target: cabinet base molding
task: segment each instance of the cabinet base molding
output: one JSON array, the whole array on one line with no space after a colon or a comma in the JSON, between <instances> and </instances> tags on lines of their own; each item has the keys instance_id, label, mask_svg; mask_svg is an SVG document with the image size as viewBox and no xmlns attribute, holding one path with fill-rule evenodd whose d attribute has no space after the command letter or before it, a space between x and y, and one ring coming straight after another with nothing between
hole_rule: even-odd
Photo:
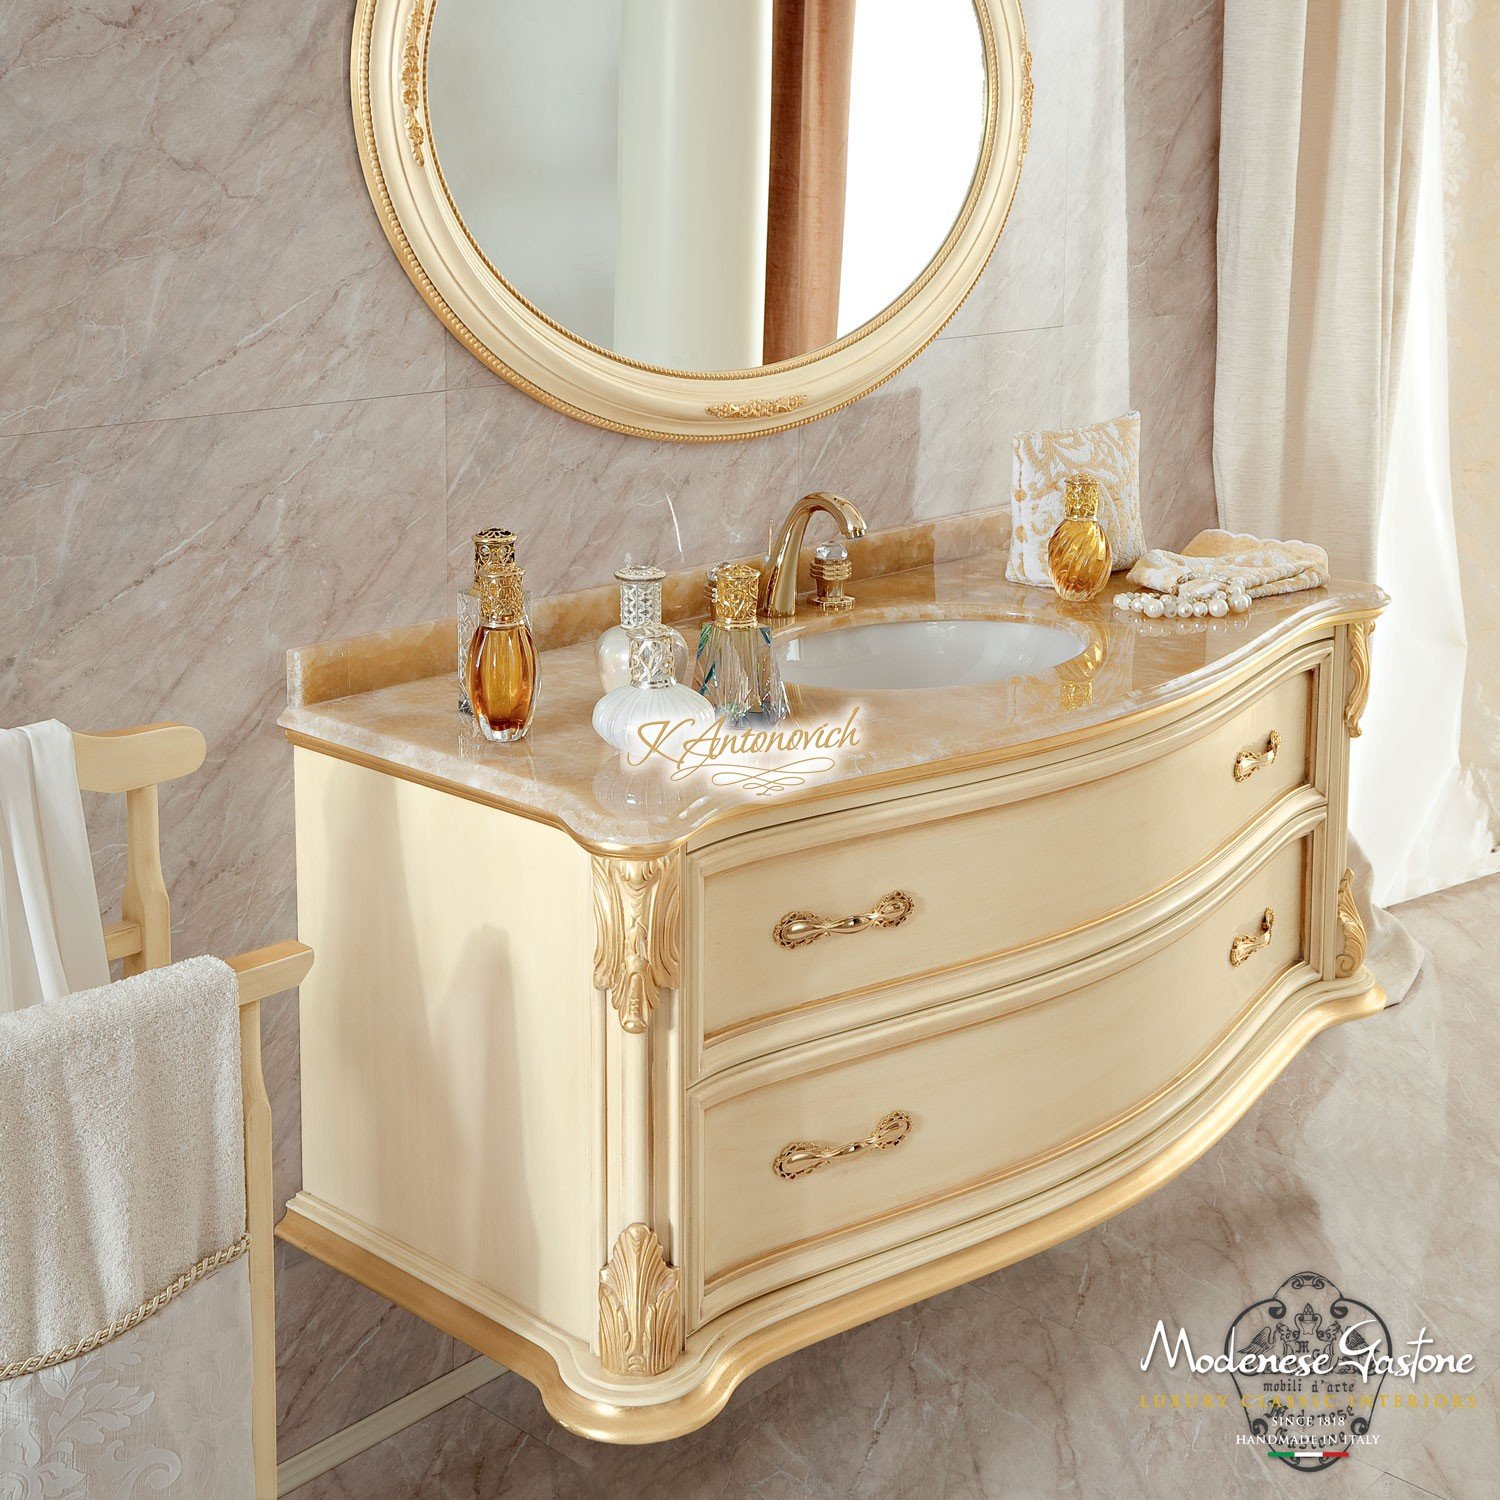
<instances>
[{"instance_id":1,"label":"cabinet base molding","mask_svg":"<svg viewBox=\"0 0 1500 1500\"><path fill-rule=\"evenodd\" d=\"M1113 1163L1043 1197L1054 1205L1039 1213L1023 1202L985 1219L1001 1228L974 1243L960 1243L973 1224L931 1238L921 1263L909 1263L921 1244L903 1247L904 1267L881 1268L884 1257L830 1272L733 1310L693 1333L665 1374L618 1375L576 1341L527 1319L528 1334L508 1324L513 1312L498 1299L410 1248L305 1192L294 1198L277 1230L279 1237L480 1352L509 1367L536 1386L550 1414L565 1427L592 1440L631 1444L668 1440L698 1429L719 1414L738 1385L755 1371L799 1349L1035 1255L1123 1211L1165 1184L1211 1148L1255 1102L1311 1039L1332 1025L1379 1013L1387 997L1365 969L1346 981L1320 984L1285 1002L1254 1042L1202 1095L1127 1154L1128 1166L1105 1178ZM942 1243L955 1238L960 1247L946 1252ZM1078 1196L1059 1202L1071 1185Z\"/></svg>"}]
</instances>

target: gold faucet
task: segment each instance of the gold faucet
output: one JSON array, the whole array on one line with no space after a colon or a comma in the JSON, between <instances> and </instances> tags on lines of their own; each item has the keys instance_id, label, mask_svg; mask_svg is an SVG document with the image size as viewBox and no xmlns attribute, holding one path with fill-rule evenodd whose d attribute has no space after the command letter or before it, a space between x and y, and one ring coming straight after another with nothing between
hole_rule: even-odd
<instances>
[{"instance_id":1,"label":"gold faucet","mask_svg":"<svg viewBox=\"0 0 1500 1500\"><path fill-rule=\"evenodd\" d=\"M767 557L763 573L761 613L772 618L789 618L795 616L798 559L808 522L815 512L824 511L839 523L841 534L850 541L862 537L866 530L865 520L857 508L846 498L827 492L813 492L798 500L785 519Z\"/></svg>"}]
</instances>

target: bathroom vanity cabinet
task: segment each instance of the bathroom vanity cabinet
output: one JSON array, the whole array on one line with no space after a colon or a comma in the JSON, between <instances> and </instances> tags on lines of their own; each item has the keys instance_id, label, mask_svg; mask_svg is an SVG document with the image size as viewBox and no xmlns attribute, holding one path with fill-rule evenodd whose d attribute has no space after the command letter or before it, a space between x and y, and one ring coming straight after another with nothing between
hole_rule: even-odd
<instances>
[{"instance_id":1,"label":"bathroom vanity cabinet","mask_svg":"<svg viewBox=\"0 0 1500 1500\"><path fill-rule=\"evenodd\" d=\"M1321 1028L1380 1009L1345 859L1348 760L1369 685L1369 632L1383 596L1352 585L1259 602L1245 619L1170 627L1004 585L992 555L865 581L855 618L1041 617L1077 632L1079 656L1041 674L968 688L863 695L861 744L826 774L776 796L670 784L640 793L586 729L596 685L587 643L543 653L543 705L529 743L501 748L474 743L454 713L450 626L297 653L285 726L295 749L300 936L320 953L301 999L304 1185L282 1224L283 1236L534 1381L556 1418L589 1437L636 1443L680 1435L712 1417L747 1373L799 1347L1035 1253L1131 1205L1206 1151ZM798 712L812 719L848 711L834 691L806 694Z\"/></svg>"}]
</instances>

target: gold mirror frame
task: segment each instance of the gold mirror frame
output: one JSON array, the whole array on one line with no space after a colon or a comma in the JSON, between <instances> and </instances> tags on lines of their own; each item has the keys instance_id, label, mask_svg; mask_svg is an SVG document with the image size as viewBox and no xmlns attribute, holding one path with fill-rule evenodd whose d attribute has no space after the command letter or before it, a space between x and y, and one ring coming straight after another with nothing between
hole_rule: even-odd
<instances>
[{"instance_id":1,"label":"gold mirror frame","mask_svg":"<svg viewBox=\"0 0 1500 1500\"><path fill-rule=\"evenodd\" d=\"M641 363L587 342L555 323L511 286L475 243L450 196L434 151L427 102L425 62L436 0L359 0L352 44L351 91L360 162L383 228L405 270L429 305L471 354L528 395L574 418L626 435L681 441L728 441L797 427L848 406L898 373L939 334L974 286L998 243L1016 190L1029 139L1034 94L1021 0L973 0L986 56L986 122L979 160L968 197L946 240L920 278L880 315L840 340L806 355L755 369L704 373L669 370Z\"/></svg>"}]
</instances>

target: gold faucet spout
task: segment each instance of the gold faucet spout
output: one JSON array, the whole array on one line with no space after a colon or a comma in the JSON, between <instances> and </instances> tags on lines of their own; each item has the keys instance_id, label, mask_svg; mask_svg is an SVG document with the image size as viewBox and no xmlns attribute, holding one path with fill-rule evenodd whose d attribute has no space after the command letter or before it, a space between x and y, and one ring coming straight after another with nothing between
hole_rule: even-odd
<instances>
[{"instance_id":1,"label":"gold faucet spout","mask_svg":"<svg viewBox=\"0 0 1500 1500\"><path fill-rule=\"evenodd\" d=\"M822 511L833 517L845 539L855 540L865 535L866 523L860 511L847 498L828 492L812 492L798 500L787 515L768 554L763 574L762 614L775 618L787 618L795 616L798 560L808 523L815 512Z\"/></svg>"}]
</instances>

